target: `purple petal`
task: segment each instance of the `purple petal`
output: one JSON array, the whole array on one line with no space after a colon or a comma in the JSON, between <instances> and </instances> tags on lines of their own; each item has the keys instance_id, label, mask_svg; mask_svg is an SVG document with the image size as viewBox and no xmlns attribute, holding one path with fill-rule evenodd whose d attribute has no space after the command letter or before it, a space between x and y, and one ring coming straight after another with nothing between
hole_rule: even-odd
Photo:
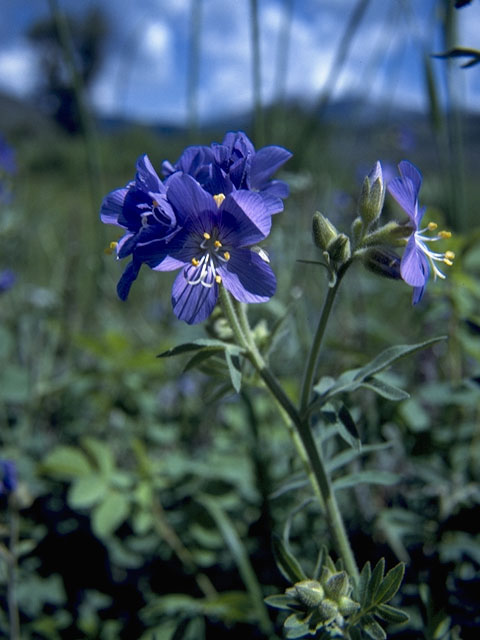
<instances>
[{"instance_id":1,"label":"purple petal","mask_svg":"<svg viewBox=\"0 0 480 640\"><path fill-rule=\"evenodd\" d=\"M264 190L260 194L269 214L272 215L284 211L284 204L282 199Z\"/></svg>"},{"instance_id":2,"label":"purple petal","mask_svg":"<svg viewBox=\"0 0 480 640\"><path fill-rule=\"evenodd\" d=\"M160 263L151 268L158 271L173 271L185 266L185 262L183 260L179 260L171 256L166 256Z\"/></svg>"},{"instance_id":3,"label":"purple petal","mask_svg":"<svg viewBox=\"0 0 480 640\"><path fill-rule=\"evenodd\" d=\"M169 178L167 195L168 199L176 211L178 224L183 225L188 216L198 216L203 214L207 211L213 211L217 208L212 196L203 190L193 177L185 174L178 173Z\"/></svg>"},{"instance_id":4,"label":"purple petal","mask_svg":"<svg viewBox=\"0 0 480 640\"><path fill-rule=\"evenodd\" d=\"M221 211L231 213L237 221L236 228L232 227L237 237L235 244L238 246L244 246L254 244L259 242L269 234L271 227L271 212L261 195L247 190L242 190L231 193L222 204Z\"/></svg>"},{"instance_id":5,"label":"purple petal","mask_svg":"<svg viewBox=\"0 0 480 640\"><path fill-rule=\"evenodd\" d=\"M189 284L187 280L190 272L196 268L192 267L187 267L179 273L174 282L172 289L172 299L173 311L178 318L190 324L196 324L206 319L211 313L217 301L218 295L218 286L215 282L212 287L205 287L200 284L194 285Z\"/></svg>"},{"instance_id":6,"label":"purple petal","mask_svg":"<svg viewBox=\"0 0 480 640\"><path fill-rule=\"evenodd\" d=\"M269 265L256 253L248 249L238 249L233 252L229 262L216 269L222 278L222 282L226 288L239 302L256 303L268 301L273 295L276 289L276 279L274 274Z\"/></svg>"},{"instance_id":7,"label":"purple petal","mask_svg":"<svg viewBox=\"0 0 480 640\"><path fill-rule=\"evenodd\" d=\"M408 242L403 255L400 268L402 279L408 284L415 287L420 287L424 286L429 274L429 269L427 259L421 250L417 247L414 236L411 236Z\"/></svg>"},{"instance_id":8,"label":"purple petal","mask_svg":"<svg viewBox=\"0 0 480 640\"><path fill-rule=\"evenodd\" d=\"M415 226L415 229L418 228L418 203L417 199L418 193L412 181L408 178L395 178L388 184L388 190L398 203L408 215Z\"/></svg>"},{"instance_id":9,"label":"purple petal","mask_svg":"<svg viewBox=\"0 0 480 640\"><path fill-rule=\"evenodd\" d=\"M156 194L165 192L165 188L160 180L147 155L145 154L137 160L136 185L138 189L148 194Z\"/></svg>"},{"instance_id":10,"label":"purple petal","mask_svg":"<svg viewBox=\"0 0 480 640\"><path fill-rule=\"evenodd\" d=\"M106 224L113 224L119 226L123 226L118 221L119 216L121 215L126 195L128 193L129 189L125 187L113 191L106 196L103 200L100 211L100 217L102 222Z\"/></svg>"},{"instance_id":11,"label":"purple petal","mask_svg":"<svg viewBox=\"0 0 480 640\"><path fill-rule=\"evenodd\" d=\"M117 293L120 299L125 301L127 299L131 287L138 275L141 265L140 263L136 263L132 260L127 266L120 279L117 285Z\"/></svg>"},{"instance_id":12,"label":"purple petal","mask_svg":"<svg viewBox=\"0 0 480 640\"><path fill-rule=\"evenodd\" d=\"M398 167L400 174L404 177L409 179L412 183L416 192L417 196L420 190L422 182L422 176L418 169L414 165L408 161L403 160L399 163Z\"/></svg>"},{"instance_id":13,"label":"purple petal","mask_svg":"<svg viewBox=\"0 0 480 640\"><path fill-rule=\"evenodd\" d=\"M292 157L292 153L281 147L277 146L268 146L263 148L256 152L252 159L251 168L250 184L251 188L256 188L260 189L268 180L288 159Z\"/></svg>"},{"instance_id":14,"label":"purple petal","mask_svg":"<svg viewBox=\"0 0 480 640\"><path fill-rule=\"evenodd\" d=\"M127 233L119 240L116 247L117 257L121 259L129 255L133 250L138 238L136 233Z\"/></svg>"},{"instance_id":15,"label":"purple petal","mask_svg":"<svg viewBox=\"0 0 480 640\"><path fill-rule=\"evenodd\" d=\"M422 299L425 289L425 285L423 286L414 288L412 298L412 304L415 305Z\"/></svg>"},{"instance_id":16,"label":"purple petal","mask_svg":"<svg viewBox=\"0 0 480 640\"><path fill-rule=\"evenodd\" d=\"M278 197L284 199L288 197L290 190L288 184L283 181L279 180L273 180L268 182L261 191L262 195L270 195Z\"/></svg>"}]
</instances>

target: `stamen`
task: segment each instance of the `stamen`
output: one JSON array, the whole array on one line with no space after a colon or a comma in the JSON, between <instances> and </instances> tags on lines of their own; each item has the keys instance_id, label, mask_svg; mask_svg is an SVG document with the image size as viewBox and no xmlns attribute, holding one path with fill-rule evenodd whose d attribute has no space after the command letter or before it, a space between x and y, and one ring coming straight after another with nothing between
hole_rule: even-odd
<instances>
[{"instance_id":1,"label":"stamen","mask_svg":"<svg viewBox=\"0 0 480 640\"><path fill-rule=\"evenodd\" d=\"M433 231L437 229L438 228L438 224L434 222L429 222L427 226L428 230Z\"/></svg>"},{"instance_id":2,"label":"stamen","mask_svg":"<svg viewBox=\"0 0 480 640\"><path fill-rule=\"evenodd\" d=\"M222 193L220 193L213 196L213 197L217 205L217 207L220 207L222 203L225 199L225 195Z\"/></svg>"},{"instance_id":3,"label":"stamen","mask_svg":"<svg viewBox=\"0 0 480 640\"><path fill-rule=\"evenodd\" d=\"M191 264L196 267L199 266L200 262L199 260L194 257L194 258L191 259Z\"/></svg>"},{"instance_id":4,"label":"stamen","mask_svg":"<svg viewBox=\"0 0 480 640\"><path fill-rule=\"evenodd\" d=\"M448 266L453 266L453 261L445 257L443 260L444 263Z\"/></svg>"},{"instance_id":5,"label":"stamen","mask_svg":"<svg viewBox=\"0 0 480 640\"><path fill-rule=\"evenodd\" d=\"M154 207L158 207L159 205L158 200L157 202L154 198L152 201L153 208Z\"/></svg>"},{"instance_id":6,"label":"stamen","mask_svg":"<svg viewBox=\"0 0 480 640\"><path fill-rule=\"evenodd\" d=\"M118 242L114 241L112 241L109 246L110 250L114 251L113 250L118 246Z\"/></svg>"},{"instance_id":7,"label":"stamen","mask_svg":"<svg viewBox=\"0 0 480 640\"><path fill-rule=\"evenodd\" d=\"M449 260L454 260L455 258L455 253L452 251L446 251L445 254L445 258Z\"/></svg>"},{"instance_id":8,"label":"stamen","mask_svg":"<svg viewBox=\"0 0 480 640\"><path fill-rule=\"evenodd\" d=\"M224 259L227 261L231 258L229 257L231 257L229 252L227 251L226 250L223 254Z\"/></svg>"},{"instance_id":9,"label":"stamen","mask_svg":"<svg viewBox=\"0 0 480 640\"><path fill-rule=\"evenodd\" d=\"M438 236L443 239L450 239L452 235L453 234L449 231L443 230L438 233Z\"/></svg>"},{"instance_id":10,"label":"stamen","mask_svg":"<svg viewBox=\"0 0 480 640\"><path fill-rule=\"evenodd\" d=\"M219 284L223 281L222 280L221 276L217 274L215 277L215 281L218 285Z\"/></svg>"},{"instance_id":11,"label":"stamen","mask_svg":"<svg viewBox=\"0 0 480 640\"><path fill-rule=\"evenodd\" d=\"M214 243L214 247L218 249L219 248L223 245L222 244L219 240L216 240Z\"/></svg>"},{"instance_id":12,"label":"stamen","mask_svg":"<svg viewBox=\"0 0 480 640\"><path fill-rule=\"evenodd\" d=\"M108 255L111 255L114 251L116 248L118 244L118 242L117 242L111 241L113 242L110 242L109 246L104 249L104 253Z\"/></svg>"},{"instance_id":13,"label":"stamen","mask_svg":"<svg viewBox=\"0 0 480 640\"><path fill-rule=\"evenodd\" d=\"M209 240L211 237L209 233L208 232L204 232L203 235L203 237L207 240Z\"/></svg>"}]
</instances>

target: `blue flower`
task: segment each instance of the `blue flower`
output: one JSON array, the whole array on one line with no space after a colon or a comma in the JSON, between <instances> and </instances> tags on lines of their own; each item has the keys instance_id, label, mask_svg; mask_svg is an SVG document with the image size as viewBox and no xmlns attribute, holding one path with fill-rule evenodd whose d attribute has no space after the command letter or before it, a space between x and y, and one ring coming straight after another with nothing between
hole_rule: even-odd
<instances>
[{"instance_id":1,"label":"blue flower","mask_svg":"<svg viewBox=\"0 0 480 640\"><path fill-rule=\"evenodd\" d=\"M253 247L268 235L271 225L271 214L264 200L259 194L245 190L233 191L226 195L222 193L211 195L199 186L198 182L190 176L182 173L177 173L168 180L167 198L176 214L183 213L182 227L169 243L166 258L162 241L137 244L138 258L156 270L163 271L181 269L172 288L172 303L174 312L178 318L190 324L200 323L209 316L217 302L219 287L223 286L240 302L255 303L267 301L275 293L276 279L269 265Z\"/></svg>"},{"instance_id":2,"label":"blue flower","mask_svg":"<svg viewBox=\"0 0 480 640\"><path fill-rule=\"evenodd\" d=\"M270 178L293 154L280 146L268 146L256 151L254 146L244 132L228 132L221 143L214 143L209 146L194 146L186 148L174 166L166 160L163 164L163 173L167 177L179 171L193 176L207 192L213 195L220 193L228 194L235 190L247 190L258 192L262 197L271 215L283 210L283 199L288 196L289 188L285 182Z\"/></svg>"},{"instance_id":3,"label":"blue flower","mask_svg":"<svg viewBox=\"0 0 480 640\"><path fill-rule=\"evenodd\" d=\"M135 181L128 183L125 187L112 191L104 199L101 206L100 215L102 222L119 226L126 231L118 242L111 243L110 250L116 250L117 258L122 259L132 254L132 260L126 268L117 286L117 291L120 298L126 300L132 284L138 275L142 262L137 259L135 248L140 242L144 244L154 240L158 254L161 245L166 256L168 243L178 230L178 220L166 197L166 188L156 173L147 155L143 155L138 160L136 166L137 170Z\"/></svg>"},{"instance_id":4,"label":"blue flower","mask_svg":"<svg viewBox=\"0 0 480 640\"><path fill-rule=\"evenodd\" d=\"M10 269L5 269L0 272L0 294L5 292L12 288L16 281L17 276L16 276L15 272Z\"/></svg>"},{"instance_id":5,"label":"blue flower","mask_svg":"<svg viewBox=\"0 0 480 640\"><path fill-rule=\"evenodd\" d=\"M0 495L4 494L8 495L16 490L18 482L17 481L17 473L16 466L14 462L10 460L0 460Z\"/></svg>"},{"instance_id":6,"label":"blue flower","mask_svg":"<svg viewBox=\"0 0 480 640\"><path fill-rule=\"evenodd\" d=\"M431 251L426 243L428 243L451 237L451 232L441 231L434 236L425 235L429 231L434 231L438 228L436 223L430 222L425 228L419 229L426 207L419 207L418 196L422 181L422 176L416 167L408 161L401 161L398 166L401 177L393 179L388 186L388 190L408 215L414 231L409 238L402 258L400 268L402 279L414 288L413 295L413 304L417 304L422 298L431 270L435 278L445 278L445 276L439 269L435 262L442 262L450 267L455 256L451 250L444 253Z\"/></svg>"}]
</instances>

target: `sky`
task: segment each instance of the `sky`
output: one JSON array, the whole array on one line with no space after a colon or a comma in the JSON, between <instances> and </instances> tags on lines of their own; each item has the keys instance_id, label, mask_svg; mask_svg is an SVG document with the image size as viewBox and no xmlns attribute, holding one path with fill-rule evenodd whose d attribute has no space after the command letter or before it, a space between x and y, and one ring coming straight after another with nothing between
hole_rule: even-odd
<instances>
[{"instance_id":1,"label":"sky","mask_svg":"<svg viewBox=\"0 0 480 640\"><path fill-rule=\"evenodd\" d=\"M72 0L57 0L63 11L75 15L95 4L104 12L108 26L103 61L91 89L90 97L93 107L104 116L124 117L146 122L165 122L182 125L188 121L188 74L190 55L192 6L199 7L199 36L197 116L201 123L246 112L253 104L250 0ZM259 0L261 100L266 104L280 97L314 103L329 85L334 99L355 97L417 109L425 109L427 105L422 61L425 54L438 53L444 49L438 18L444 0L370 0L358 27L349 41L348 51L340 72L332 76L330 72L351 15L360 0ZM49 15L50 3L46 0L0 0L0 91L26 98L32 95L40 77L37 54L27 36L29 26ZM456 45L480 49L480 0L474 0L469 6L454 12L457 19ZM460 101L468 108L480 111L480 66L460 70L460 63L455 63L454 80ZM445 61L431 59L441 90L444 85Z\"/></svg>"}]
</instances>

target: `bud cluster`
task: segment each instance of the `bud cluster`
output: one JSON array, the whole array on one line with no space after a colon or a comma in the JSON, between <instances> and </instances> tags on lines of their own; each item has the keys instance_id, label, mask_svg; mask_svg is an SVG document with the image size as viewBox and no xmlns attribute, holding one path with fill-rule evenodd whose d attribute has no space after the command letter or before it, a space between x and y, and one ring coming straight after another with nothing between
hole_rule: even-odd
<instances>
[{"instance_id":1,"label":"bud cluster","mask_svg":"<svg viewBox=\"0 0 480 640\"><path fill-rule=\"evenodd\" d=\"M314 632L321 628L337 632L346 626L347 618L359 610L360 604L351 599L352 586L348 576L345 571L334 571L325 565L319 580L304 580L287 589L285 593L288 597L297 611L290 618L290 627L295 622L302 625L308 625L310 632Z\"/></svg>"}]
</instances>

